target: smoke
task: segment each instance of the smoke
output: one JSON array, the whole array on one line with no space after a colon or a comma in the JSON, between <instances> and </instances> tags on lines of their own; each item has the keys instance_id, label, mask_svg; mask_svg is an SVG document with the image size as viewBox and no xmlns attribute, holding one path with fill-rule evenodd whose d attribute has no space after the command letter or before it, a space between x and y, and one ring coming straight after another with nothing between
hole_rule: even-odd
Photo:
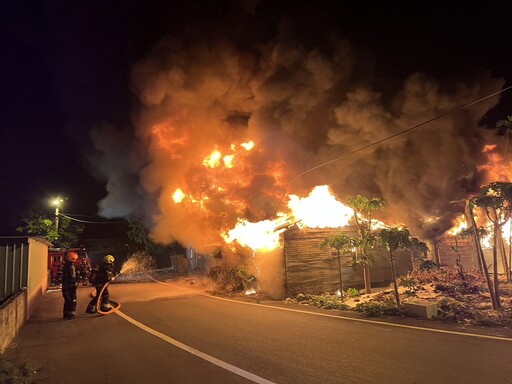
<instances>
[{"instance_id":1,"label":"smoke","mask_svg":"<svg viewBox=\"0 0 512 384\"><path fill-rule=\"evenodd\" d=\"M110 127L96 130L92 135L101 155L96 165L107 179L108 196L100 202L101 214L108 217L142 211L153 225L151 231L155 240L166 243L176 240L201 252L208 252L213 244L222 243L221 233L233 227L239 217L254 221L275 218L276 211L285 210L284 196L289 193L304 195L316 185L329 184L340 200L355 194L384 198L388 204L384 219L405 224L417 235L429 238L448 229L455 214L463 210L452 201L460 200L480 185L477 167L485 162L481 149L490 139L487 132L478 127L478 122L498 100L490 99L442 117L409 132L374 146L370 145L500 89L505 83L484 72L449 80L437 79L425 73L412 73L393 87L380 87L372 74L373 63L352 43L327 25L312 35L305 32L301 17L297 13L282 18L275 28L256 28L260 16L256 1L246 13L240 13L228 30L222 22L197 26L162 40L146 58L133 66L132 86L142 105L135 118L136 131L130 139L124 139ZM213 168L203 162L215 150L221 153L221 165ZM172 200L178 188L185 196L179 204ZM232 169L222 164L230 155L234 160ZM254 148L248 151L240 144L254 142ZM315 167L338 158L327 166Z\"/></svg>"}]
</instances>

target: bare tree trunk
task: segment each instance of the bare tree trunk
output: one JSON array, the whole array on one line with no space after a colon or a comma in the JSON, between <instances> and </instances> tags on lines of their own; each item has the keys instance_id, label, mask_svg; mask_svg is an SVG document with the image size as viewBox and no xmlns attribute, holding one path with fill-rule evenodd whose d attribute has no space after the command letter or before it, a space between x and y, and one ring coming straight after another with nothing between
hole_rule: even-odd
<instances>
[{"instance_id":1,"label":"bare tree trunk","mask_svg":"<svg viewBox=\"0 0 512 384\"><path fill-rule=\"evenodd\" d=\"M493 255L493 273L494 287L496 306L497 307L493 309L501 309L501 302L499 292L499 282L497 256L497 249L499 242L498 243L499 230L499 226L494 222L494 234Z\"/></svg>"},{"instance_id":2,"label":"bare tree trunk","mask_svg":"<svg viewBox=\"0 0 512 384\"><path fill-rule=\"evenodd\" d=\"M483 269L482 260L484 260L483 253L480 242L480 239L478 233L478 229L475 222L471 205L469 200L466 200L465 213L466 221L470 227L473 231L473 234L471 236L471 240L473 243L475 253L473 255L473 261L475 269L482 273Z\"/></svg>"},{"instance_id":3,"label":"bare tree trunk","mask_svg":"<svg viewBox=\"0 0 512 384\"><path fill-rule=\"evenodd\" d=\"M366 264L365 263L363 270L364 275L365 291L366 294L370 294L371 292L371 284L370 269L368 265Z\"/></svg>"},{"instance_id":4,"label":"bare tree trunk","mask_svg":"<svg viewBox=\"0 0 512 384\"><path fill-rule=\"evenodd\" d=\"M496 299L495 292L490 276L488 268L483 251L481 247L480 236L477 228L472 209L471 205L467 199L466 206L466 216L470 223L473 230L474 234L475 243L479 260L479 264L480 270L484 274L487 284L490 296L493 309L496 310L498 309L498 304Z\"/></svg>"},{"instance_id":5,"label":"bare tree trunk","mask_svg":"<svg viewBox=\"0 0 512 384\"><path fill-rule=\"evenodd\" d=\"M456 261L456 266L459 274L465 285L466 283L466 278L463 267L461 261L461 257L458 243L457 236L454 236L455 247L457 256Z\"/></svg>"},{"instance_id":6,"label":"bare tree trunk","mask_svg":"<svg viewBox=\"0 0 512 384\"><path fill-rule=\"evenodd\" d=\"M501 227L498 227L498 248L501 258L504 271L508 282L512 281L511 280L511 276L509 267L507 257L504 239L503 238L503 232Z\"/></svg>"},{"instance_id":7,"label":"bare tree trunk","mask_svg":"<svg viewBox=\"0 0 512 384\"><path fill-rule=\"evenodd\" d=\"M393 282L394 288L395 298L397 307L400 307L400 301L397 283L396 279L396 275L394 263L393 254L390 250L389 253L391 268Z\"/></svg>"},{"instance_id":8,"label":"bare tree trunk","mask_svg":"<svg viewBox=\"0 0 512 384\"><path fill-rule=\"evenodd\" d=\"M439 252L438 242L437 240L433 240L432 243L433 251L433 255L435 263L439 266L441 265L441 262Z\"/></svg>"},{"instance_id":9,"label":"bare tree trunk","mask_svg":"<svg viewBox=\"0 0 512 384\"><path fill-rule=\"evenodd\" d=\"M339 273L340 294L340 296L343 301L344 296L343 289L342 270L341 259L341 255L339 250L337 250L338 261Z\"/></svg>"}]
</instances>

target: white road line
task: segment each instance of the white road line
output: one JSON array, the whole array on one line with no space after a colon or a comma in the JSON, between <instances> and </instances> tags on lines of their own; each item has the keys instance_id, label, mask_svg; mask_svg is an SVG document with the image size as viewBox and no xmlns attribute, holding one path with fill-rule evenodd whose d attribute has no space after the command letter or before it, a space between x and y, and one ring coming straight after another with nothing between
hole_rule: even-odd
<instances>
[{"instance_id":1,"label":"white road line","mask_svg":"<svg viewBox=\"0 0 512 384\"><path fill-rule=\"evenodd\" d=\"M289 308L285 308L269 305L256 303L246 302L219 297L195 291L194 289L180 287L176 285L167 283L152 279L156 282L176 288L193 292L198 295L204 296L209 298L247 305L251 305L285 311L301 313L315 316L319 316L353 321L358 322L374 324L392 327L410 329L430 332L448 334L465 336L479 338L505 341L512 342L512 338L471 333L430 328L385 322L366 319L353 318L344 316L313 312Z\"/></svg>"},{"instance_id":2,"label":"white road line","mask_svg":"<svg viewBox=\"0 0 512 384\"><path fill-rule=\"evenodd\" d=\"M192 354L217 366L249 380L255 383L262 384L275 384L275 383L258 376L242 369L225 362L191 347L174 339L151 328L139 322L120 311L116 311L115 313L134 325L143 330L161 339L174 346Z\"/></svg>"}]
</instances>

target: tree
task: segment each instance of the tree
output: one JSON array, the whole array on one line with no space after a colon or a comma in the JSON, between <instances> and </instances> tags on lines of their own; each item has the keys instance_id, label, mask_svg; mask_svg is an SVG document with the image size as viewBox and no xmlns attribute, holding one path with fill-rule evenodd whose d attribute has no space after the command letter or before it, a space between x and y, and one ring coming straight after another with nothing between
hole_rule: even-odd
<instances>
[{"instance_id":1,"label":"tree","mask_svg":"<svg viewBox=\"0 0 512 384\"><path fill-rule=\"evenodd\" d=\"M376 210L383 210L387 203L381 198L373 198L369 199L360 195L347 197L346 203L354 212L354 217L353 218L356 224L361 241L359 245L360 255L357 262L364 267L364 275L365 291L367 294L371 293L371 284L370 267L374 259L368 254L368 250L373 248L376 242L375 236L373 232L372 223L372 213Z\"/></svg>"},{"instance_id":2,"label":"tree","mask_svg":"<svg viewBox=\"0 0 512 384\"><path fill-rule=\"evenodd\" d=\"M331 248L336 249L338 262L339 273L340 295L343 300L343 281L342 274L341 255L348 253L353 253L353 249L359 245L359 241L342 233L335 233L322 241L320 244L321 249L327 246Z\"/></svg>"},{"instance_id":3,"label":"tree","mask_svg":"<svg viewBox=\"0 0 512 384\"><path fill-rule=\"evenodd\" d=\"M396 276L394 261L394 256L393 252L400 248L406 249L410 249L412 246L412 244L409 231L405 228L397 227L391 228L383 228L378 231L378 235L381 242L385 245L389 255L391 267L393 283L394 287L395 297L397 307L401 306L400 305L400 301Z\"/></svg>"},{"instance_id":4,"label":"tree","mask_svg":"<svg viewBox=\"0 0 512 384\"><path fill-rule=\"evenodd\" d=\"M160 244L153 241L148 230L141 219L137 218L128 218L129 229L127 233L128 238L138 246L140 250L143 250L153 257L169 254L176 249L182 250L182 246L175 242L169 245Z\"/></svg>"},{"instance_id":5,"label":"tree","mask_svg":"<svg viewBox=\"0 0 512 384\"><path fill-rule=\"evenodd\" d=\"M78 245L79 237L84 229L83 225L73 223L72 220L65 216L60 216L58 231L56 230L54 220L46 215L31 212L22 220L25 224L15 229L19 232L28 236L39 236L44 238L56 247L69 248Z\"/></svg>"},{"instance_id":6,"label":"tree","mask_svg":"<svg viewBox=\"0 0 512 384\"><path fill-rule=\"evenodd\" d=\"M493 308L496 310L501 308L501 302L499 292L499 287L497 255L497 249L499 245L499 239L501 236L501 227L509 220L512 213L512 183L508 182L493 182L481 188L479 195L474 198L475 205L483 208L488 218L493 223L493 284L490 283L490 279L488 279L489 291L490 289ZM505 270L509 269L505 261L504 263ZM494 291L494 298L492 293Z\"/></svg>"}]
</instances>

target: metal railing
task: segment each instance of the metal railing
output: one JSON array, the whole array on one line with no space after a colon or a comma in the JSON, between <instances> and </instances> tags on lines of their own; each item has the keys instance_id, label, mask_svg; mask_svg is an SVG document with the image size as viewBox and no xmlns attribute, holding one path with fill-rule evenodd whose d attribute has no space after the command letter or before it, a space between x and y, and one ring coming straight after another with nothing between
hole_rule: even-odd
<instances>
[{"instance_id":1,"label":"metal railing","mask_svg":"<svg viewBox=\"0 0 512 384\"><path fill-rule=\"evenodd\" d=\"M12 241L0 243L0 305L7 299L20 291L28 285L28 254L29 248L27 240L18 239L17 241Z\"/></svg>"}]
</instances>

